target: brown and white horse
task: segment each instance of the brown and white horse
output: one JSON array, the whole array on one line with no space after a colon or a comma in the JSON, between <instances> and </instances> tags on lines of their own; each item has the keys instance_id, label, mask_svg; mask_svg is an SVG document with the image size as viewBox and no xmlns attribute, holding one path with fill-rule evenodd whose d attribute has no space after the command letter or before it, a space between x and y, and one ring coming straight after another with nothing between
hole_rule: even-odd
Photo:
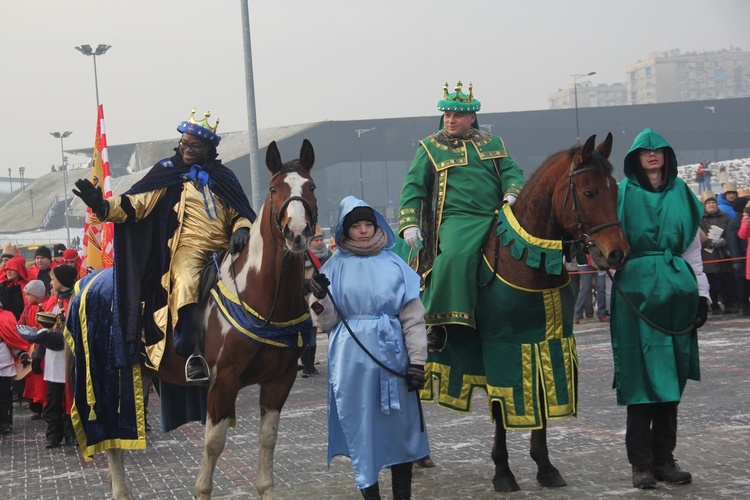
<instances>
[{"instance_id":1,"label":"brown and white horse","mask_svg":"<svg viewBox=\"0 0 750 500\"><path fill-rule=\"evenodd\" d=\"M316 228L317 208L314 192L315 185L309 173L315 160L312 144L305 139L298 159L283 164L275 141L267 147L266 164L272 174L269 193L250 232L249 242L237 256L227 255L220 267L221 286L238 296L250 315L254 311L264 326L279 324L293 324L309 314L303 295L304 254ZM243 335L221 314L217 299L210 300L203 317L205 332L205 356L210 368L204 458L194 488L194 497L200 499L210 498L213 487L213 476L217 461L225 446L227 431L238 393L243 387L258 384L260 388L259 401L261 419L259 433L260 449L255 486L262 499L274 499L273 459L281 411L295 381L297 370L297 361L304 347L299 343L291 347L277 347L252 340ZM158 371L144 370L153 376L172 383L185 384L184 358L176 355L170 338ZM109 462L113 499L131 498L126 482L122 448L105 449Z\"/></svg>"}]
</instances>

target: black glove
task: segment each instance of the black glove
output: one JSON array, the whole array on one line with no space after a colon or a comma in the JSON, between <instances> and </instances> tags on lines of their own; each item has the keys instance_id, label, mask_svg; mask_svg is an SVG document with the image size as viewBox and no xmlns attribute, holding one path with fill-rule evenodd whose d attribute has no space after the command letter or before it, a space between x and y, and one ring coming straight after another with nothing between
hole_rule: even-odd
<instances>
[{"instance_id":1,"label":"black glove","mask_svg":"<svg viewBox=\"0 0 750 500\"><path fill-rule=\"evenodd\" d=\"M42 361L46 353L46 349L42 346L38 345L35 349L32 355L32 372L38 375L43 373L42 365Z\"/></svg>"},{"instance_id":2,"label":"black glove","mask_svg":"<svg viewBox=\"0 0 750 500\"><path fill-rule=\"evenodd\" d=\"M72 191L75 195L82 199L82 201L96 213L97 217L101 220L105 219L109 210L109 204L104 201L102 191L100 187L96 187L87 179L79 179L74 183L78 190L74 189Z\"/></svg>"},{"instance_id":3,"label":"black glove","mask_svg":"<svg viewBox=\"0 0 750 500\"><path fill-rule=\"evenodd\" d=\"M700 296L699 301L697 313L694 322L696 328L702 327L705 323L707 319L708 313L708 298Z\"/></svg>"},{"instance_id":4,"label":"black glove","mask_svg":"<svg viewBox=\"0 0 750 500\"><path fill-rule=\"evenodd\" d=\"M330 281L324 273L319 273L314 275L310 281L309 285L311 293L318 299L324 298L328 292L328 286L330 285Z\"/></svg>"},{"instance_id":5,"label":"black glove","mask_svg":"<svg viewBox=\"0 0 750 500\"><path fill-rule=\"evenodd\" d=\"M424 368L424 365L420 365L410 364L407 370L406 379L407 386L409 391L414 391L422 389L425 384L426 380Z\"/></svg>"},{"instance_id":6,"label":"black glove","mask_svg":"<svg viewBox=\"0 0 750 500\"><path fill-rule=\"evenodd\" d=\"M236 254L240 252L245 247L249 240L249 228L239 228L232 234L229 243L229 250L230 254Z\"/></svg>"},{"instance_id":7,"label":"black glove","mask_svg":"<svg viewBox=\"0 0 750 500\"><path fill-rule=\"evenodd\" d=\"M21 362L23 367L27 367L30 362L30 358L29 353L24 351L20 353L18 357Z\"/></svg>"}]
</instances>

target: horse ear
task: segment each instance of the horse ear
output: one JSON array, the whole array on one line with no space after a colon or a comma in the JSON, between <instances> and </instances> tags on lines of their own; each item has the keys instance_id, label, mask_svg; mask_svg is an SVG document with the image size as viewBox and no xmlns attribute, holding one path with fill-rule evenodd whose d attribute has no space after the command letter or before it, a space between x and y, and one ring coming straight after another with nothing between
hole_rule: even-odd
<instances>
[{"instance_id":1,"label":"horse ear","mask_svg":"<svg viewBox=\"0 0 750 500\"><path fill-rule=\"evenodd\" d=\"M272 141L269 145L267 149L266 160L266 165L270 172L275 175L280 169L283 163L277 146L276 141Z\"/></svg>"},{"instance_id":2,"label":"horse ear","mask_svg":"<svg viewBox=\"0 0 750 500\"><path fill-rule=\"evenodd\" d=\"M589 137L586 141L581 151L581 155L582 163L586 163L589 159L594 150L595 144L596 135L594 134Z\"/></svg>"},{"instance_id":3,"label":"horse ear","mask_svg":"<svg viewBox=\"0 0 750 500\"><path fill-rule=\"evenodd\" d=\"M613 140L613 136L610 131L607 136L604 141L603 141L597 146L596 150L602 154L605 158L609 159L611 153Z\"/></svg>"},{"instance_id":4,"label":"horse ear","mask_svg":"<svg viewBox=\"0 0 750 500\"><path fill-rule=\"evenodd\" d=\"M312 144L308 139L304 139L302 145L300 153L299 161L301 166L303 166L307 171L311 170L315 160L314 150Z\"/></svg>"}]
</instances>

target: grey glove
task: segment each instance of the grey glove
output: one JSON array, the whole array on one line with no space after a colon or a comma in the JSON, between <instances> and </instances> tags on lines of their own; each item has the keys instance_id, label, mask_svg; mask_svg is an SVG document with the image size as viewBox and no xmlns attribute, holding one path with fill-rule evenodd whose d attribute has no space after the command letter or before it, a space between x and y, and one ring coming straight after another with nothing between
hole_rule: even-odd
<instances>
[{"instance_id":1,"label":"grey glove","mask_svg":"<svg viewBox=\"0 0 750 500\"><path fill-rule=\"evenodd\" d=\"M426 382L426 378L424 369L424 365L410 364L407 370L406 379L407 387L410 392L422 389Z\"/></svg>"},{"instance_id":2,"label":"grey glove","mask_svg":"<svg viewBox=\"0 0 750 500\"><path fill-rule=\"evenodd\" d=\"M727 245L727 241L723 238L719 238L713 242L713 247L716 249L725 248Z\"/></svg>"},{"instance_id":3,"label":"grey glove","mask_svg":"<svg viewBox=\"0 0 750 500\"><path fill-rule=\"evenodd\" d=\"M249 228L239 228L232 234L230 239L229 246L229 250L230 254L236 254L240 252L247 244L249 240Z\"/></svg>"}]
</instances>

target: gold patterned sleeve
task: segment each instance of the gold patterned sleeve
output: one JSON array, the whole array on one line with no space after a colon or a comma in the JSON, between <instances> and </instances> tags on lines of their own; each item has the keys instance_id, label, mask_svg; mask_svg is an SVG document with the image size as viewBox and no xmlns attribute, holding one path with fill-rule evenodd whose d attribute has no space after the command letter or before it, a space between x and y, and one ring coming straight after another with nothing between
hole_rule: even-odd
<instances>
[{"instance_id":1,"label":"gold patterned sleeve","mask_svg":"<svg viewBox=\"0 0 750 500\"><path fill-rule=\"evenodd\" d=\"M133 208L136 222L147 216L166 193L167 187L142 193L128 195L114 196L106 200L109 204L109 211L106 221L109 222L119 223L124 222L128 219L128 215L122 207L122 198L127 197L128 201Z\"/></svg>"}]
</instances>

